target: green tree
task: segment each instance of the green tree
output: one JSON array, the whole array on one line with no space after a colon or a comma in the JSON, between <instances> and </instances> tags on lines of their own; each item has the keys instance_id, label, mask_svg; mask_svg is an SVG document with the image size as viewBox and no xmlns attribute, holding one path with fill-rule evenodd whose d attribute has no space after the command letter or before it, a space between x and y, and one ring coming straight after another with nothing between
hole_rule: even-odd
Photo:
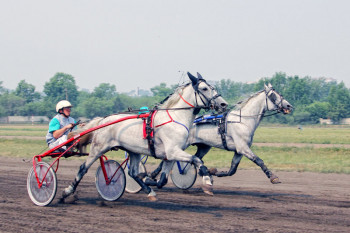
<instances>
[{"instance_id":1,"label":"green tree","mask_svg":"<svg viewBox=\"0 0 350 233\"><path fill-rule=\"evenodd\" d=\"M343 82L342 81L339 85L331 87L331 89L328 97L328 101L330 105L328 116L335 122L339 122L342 118L346 118L350 116L350 94L349 89L346 88Z\"/></svg>"},{"instance_id":2,"label":"green tree","mask_svg":"<svg viewBox=\"0 0 350 233\"><path fill-rule=\"evenodd\" d=\"M116 89L115 85L113 85L106 83L102 83L97 87L95 87L93 92L92 95L98 98L110 99L116 97L117 95Z\"/></svg>"},{"instance_id":3,"label":"green tree","mask_svg":"<svg viewBox=\"0 0 350 233\"><path fill-rule=\"evenodd\" d=\"M0 105L3 108L2 113L5 116L21 115L20 113L21 107L22 109L25 104L25 99L16 95L12 93L6 93L2 95L1 96L0 101Z\"/></svg>"},{"instance_id":4,"label":"green tree","mask_svg":"<svg viewBox=\"0 0 350 233\"><path fill-rule=\"evenodd\" d=\"M83 101L85 102L80 103L80 105L84 111L83 112L83 116L84 116L91 119L98 116L106 116L110 115L113 111L113 104L114 104L112 100L108 100L99 98L93 96Z\"/></svg>"},{"instance_id":5,"label":"green tree","mask_svg":"<svg viewBox=\"0 0 350 233\"><path fill-rule=\"evenodd\" d=\"M309 113L310 121L310 123L319 123L319 119L322 118L327 118L327 115L329 111L330 106L328 102L319 102L317 101L305 107L305 111Z\"/></svg>"},{"instance_id":6,"label":"green tree","mask_svg":"<svg viewBox=\"0 0 350 233\"><path fill-rule=\"evenodd\" d=\"M37 92L35 92L35 86L26 82L25 80L21 80L18 84L18 85L14 93L15 93L15 95L20 97L26 100L26 103L30 103L30 102L39 100L40 98L40 94Z\"/></svg>"},{"instance_id":7,"label":"green tree","mask_svg":"<svg viewBox=\"0 0 350 233\"><path fill-rule=\"evenodd\" d=\"M78 92L74 77L68 74L62 73L56 73L55 76L50 79L50 81L45 83L44 88L44 92L46 96L45 99L48 102L53 106L55 106L59 100L69 100L75 106L77 102Z\"/></svg>"},{"instance_id":8,"label":"green tree","mask_svg":"<svg viewBox=\"0 0 350 233\"><path fill-rule=\"evenodd\" d=\"M163 97L164 98L166 97L173 92L173 89L168 87L166 87L166 83L160 83L160 85L153 87L150 89L153 94L153 96Z\"/></svg>"},{"instance_id":9,"label":"green tree","mask_svg":"<svg viewBox=\"0 0 350 233\"><path fill-rule=\"evenodd\" d=\"M0 94L1 96L4 92L5 94L5 88L3 86L3 81L0 81Z\"/></svg>"}]
</instances>

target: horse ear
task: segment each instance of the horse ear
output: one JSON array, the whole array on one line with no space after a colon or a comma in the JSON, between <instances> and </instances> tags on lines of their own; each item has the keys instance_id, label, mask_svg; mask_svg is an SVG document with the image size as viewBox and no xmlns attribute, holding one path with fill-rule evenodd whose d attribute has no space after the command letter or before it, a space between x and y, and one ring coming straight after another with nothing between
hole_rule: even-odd
<instances>
[{"instance_id":1,"label":"horse ear","mask_svg":"<svg viewBox=\"0 0 350 233\"><path fill-rule=\"evenodd\" d=\"M200 79L204 80L202 76L197 72L197 76L199 80Z\"/></svg>"},{"instance_id":2,"label":"horse ear","mask_svg":"<svg viewBox=\"0 0 350 233\"><path fill-rule=\"evenodd\" d=\"M192 82L193 85L196 85L198 81L198 79L190 73L188 71L187 73L189 77Z\"/></svg>"},{"instance_id":3,"label":"horse ear","mask_svg":"<svg viewBox=\"0 0 350 233\"><path fill-rule=\"evenodd\" d=\"M268 86L266 86L265 82L264 85L264 89L267 90L268 88Z\"/></svg>"},{"instance_id":4,"label":"horse ear","mask_svg":"<svg viewBox=\"0 0 350 233\"><path fill-rule=\"evenodd\" d=\"M271 90L273 87L271 84L272 83L269 83L268 86Z\"/></svg>"}]
</instances>

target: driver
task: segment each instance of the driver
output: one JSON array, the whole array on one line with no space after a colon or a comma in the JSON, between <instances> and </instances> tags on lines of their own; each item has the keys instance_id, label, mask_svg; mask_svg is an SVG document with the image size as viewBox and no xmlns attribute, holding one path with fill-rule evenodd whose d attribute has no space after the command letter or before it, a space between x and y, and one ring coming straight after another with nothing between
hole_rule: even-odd
<instances>
[{"instance_id":1,"label":"driver","mask_svg":"<svg viewBox=\"0 0 350 233\"><path fill-rule=\"evenodd\" d=\"M72 106L70 102L66 100L62 100L57 103L56 107L56 111L58 114L51 120L49 124L49 128L46 137L46 141L50 149L51 149L66 141L67 140L67 136L70 131L76 122L74 118L70 117L71 110ZM62 146L62 149L66 150L66 146Z\"/></svg>"}]
</instances>

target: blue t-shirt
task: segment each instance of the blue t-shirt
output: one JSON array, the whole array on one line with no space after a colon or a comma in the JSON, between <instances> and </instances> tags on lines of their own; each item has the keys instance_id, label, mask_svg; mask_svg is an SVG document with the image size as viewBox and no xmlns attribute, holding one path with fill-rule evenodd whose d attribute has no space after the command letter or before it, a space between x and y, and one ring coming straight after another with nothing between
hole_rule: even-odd
<instances>
[{"instance_id":1,"label":"blue t-shirt","mask_svg":"<svg viewBox=\"0 0 350 233\"><path fill-rule=\"evenodd\" d=\"M49 126L49 128L46 137L46 141L49 145L50 144L57 140L57 139L53 137L53 132L60 129L69 124L73 124L77 122L72 117L68 117L68 118L60 114L58 114L50 121ZM66 132L61 136L65 135L68 135L69 131L70 130L66 130Z\"/></svg>"},{"instance_id":2,"label":"blue t-shirt","mask_svg":"<svg viewBox=\"0 0 350 233\"><path fill-rule=\"evenodd\" d=\"M60 123L58 119L57 118L53 118L50 122L49 124L49 128L48 132L53 133L55 131L60 129L61 127L60 128Z\"/></svg>"}]
</instances>

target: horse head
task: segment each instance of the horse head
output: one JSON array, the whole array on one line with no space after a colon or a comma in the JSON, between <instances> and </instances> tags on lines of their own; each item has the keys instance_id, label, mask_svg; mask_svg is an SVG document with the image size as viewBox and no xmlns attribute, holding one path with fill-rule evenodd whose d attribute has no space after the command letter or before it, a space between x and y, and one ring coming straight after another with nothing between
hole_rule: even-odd
<instances>
[{"instance_id":1,"label":"horse head","mask_svg":"<svg viewBox=\"0 0 350 233\"><path fill-rule=\"evenodd\" d=\"M265 93L267 97L266 99L268 110L276 110L284 113L285 114L289 114L293 110L293 106L286 100L284 99L282 95L277 92L272 86L270 83L267 86L265 83ZM268 107L270 106L268 102L272 103L273 107L272 108Z\"/></svg>"},{"instance_id":2,"label":"horse head","mask_svg":"<svg viewBox=\"0 0 350 233\"><path fill-rule=\"evenodd\" d=\"M219 112L223 112L227 109L228 103L222 98L220 94L218 94L215 88L206 82L198 72L197 74L198 78L194 76L190 73L189 72L187 73L192 83L192 86L195 92L196 108L207 108L214 109ZM198 103L199 99L203 105L199 105Z\"/></svg>"}]
</instances>

